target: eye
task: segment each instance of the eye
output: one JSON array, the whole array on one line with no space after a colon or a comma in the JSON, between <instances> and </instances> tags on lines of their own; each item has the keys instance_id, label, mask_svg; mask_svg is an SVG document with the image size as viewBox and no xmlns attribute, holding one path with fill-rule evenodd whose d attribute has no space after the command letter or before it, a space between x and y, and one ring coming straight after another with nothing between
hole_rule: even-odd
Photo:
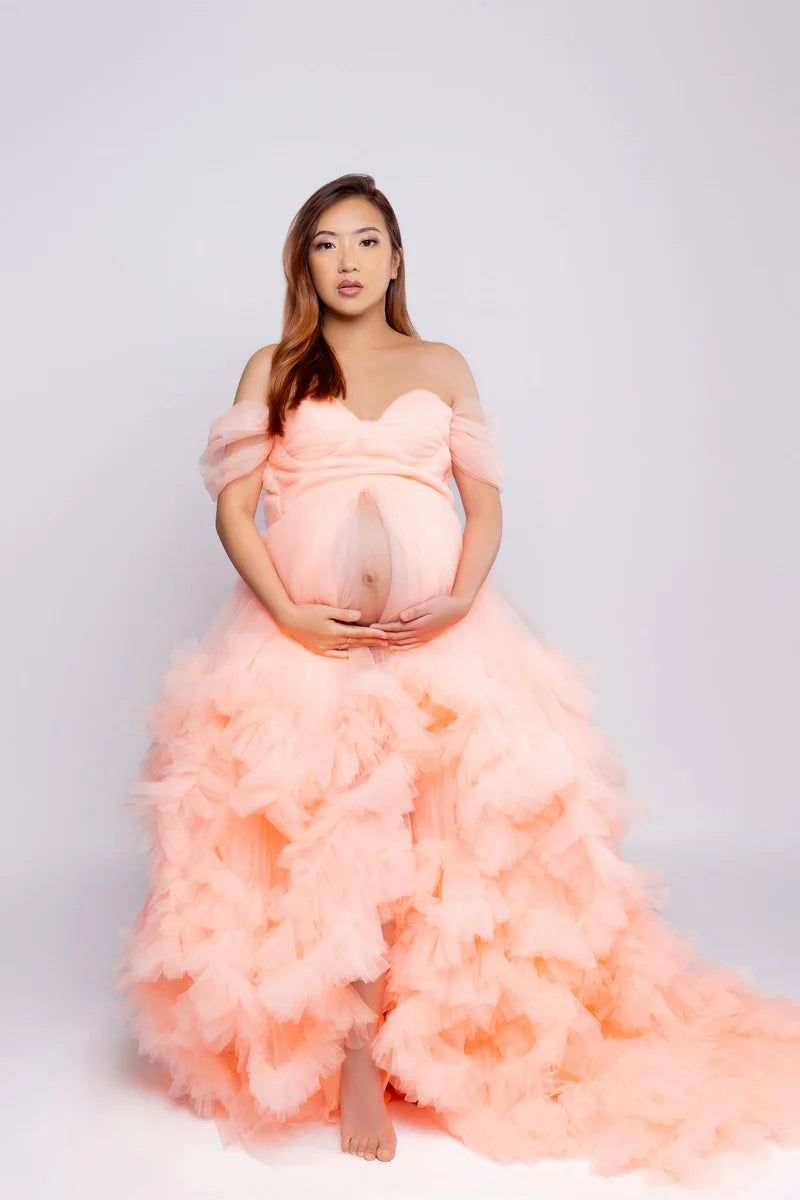
<instances>
[{"instance_id":1,"label":"eye","mask_svg":"<svg viewBox=\"0 0 800 1200\"><path fill-rule=\"evenodd\" d=\"M329 241L321 241L313 244L313 250L320 250L328 246L334 245ZM378 244L378 239L373 237L361 239L361 245L368 243L373 244Z\"/></svg>"}]
</instances>

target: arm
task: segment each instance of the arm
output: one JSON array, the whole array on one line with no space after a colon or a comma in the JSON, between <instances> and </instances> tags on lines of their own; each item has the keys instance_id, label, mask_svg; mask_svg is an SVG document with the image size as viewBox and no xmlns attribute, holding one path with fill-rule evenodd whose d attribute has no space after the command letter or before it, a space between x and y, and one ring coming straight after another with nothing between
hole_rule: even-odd
<instances>
[{"instance_id":1,"label":"arm","mask_svg":"<svg viewBox=\"0 0 800 1200\"><path fill-rule=\"evenodd\" d=\"M226 553L239 574L278 624L282 625L294 607L273 565L255 520L263 479L264 461L268 451L268 443L265 438L263 456L252 469L225 483L217 497L215 528ZM245 365L234 399L234 405L261 403L266 411L272 356L276 347L272 344L256 351ZM240 442L240 453L245 453Z\"/></svg>"},{"instance_id":2,"label":"arm","mask_svg":"<svg viewBox=\"0 0 800 1200\"><path fill-rule=\"evenodd\" d=\"M469 610L480 587L488 575L500 548L502 536L501 474L499 457L493 444L493 430L479 399L477 387L469 367L460 353L452 347L442 344L441 349L446 367L449 395L453 408L451 432L452 471L463 505L465 516L461 555L451 594L463 602L465 612Z\"/></svg>"}]
</instances>

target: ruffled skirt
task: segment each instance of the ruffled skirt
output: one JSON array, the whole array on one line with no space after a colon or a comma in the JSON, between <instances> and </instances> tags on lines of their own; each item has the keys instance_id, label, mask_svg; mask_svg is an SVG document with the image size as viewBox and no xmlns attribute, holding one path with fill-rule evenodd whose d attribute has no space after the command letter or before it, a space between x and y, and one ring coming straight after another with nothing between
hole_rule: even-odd
<instances>
[{"instance_id":1,"label":"ruffled skirt","mask_svg":"<svg viewBox=\"0 0 800 1200\"><path fill-rule=\"evenodd\" d=\"M410 650L356 649L345 660L312 653L281 631L242 581L237 581L207 635L175 650L158 698L144 720L152 739L130 801L141 821L150 858L147 899L125 938L115 974L140 1051L166 1067L173 1096L187 1095L199 1114L217 1119L225 1141L253 1142L282 1125L313 1118L336 1121L344 1038L373 1015L349 983L386 974L385 1001L372 1052L388 1083L409 1100L431 1108L447 1131L499 1162L578 1156L603 1175L649 1166L666 1179L690 1183L723 1150L800 1144L800 1004L752 989L733 969L698 958L693 943L660 917L659 873L624 862L617 845L637 811L619 757L592 720L595 701L584 671L532 631L489 577L465 619L432 641ZM396 934L388 945L381 924L392 917Z\"/></svg>"}]
</instances>

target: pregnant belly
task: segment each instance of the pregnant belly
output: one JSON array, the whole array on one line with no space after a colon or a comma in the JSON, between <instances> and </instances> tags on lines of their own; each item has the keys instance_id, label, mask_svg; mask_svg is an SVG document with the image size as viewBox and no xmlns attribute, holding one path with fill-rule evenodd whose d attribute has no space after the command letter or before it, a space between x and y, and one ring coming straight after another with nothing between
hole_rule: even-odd
<instances>
[{"instance_id":1,"label":"pregnant belly","mask_svg":"<svg viewBox=\"0 0 800 1200\"><path fill-rule=\"evenodd\" d=\"M342 581L341 603L361 611L359 623L366 624L382 619L389 599L392 576L392 558L390 541L378 506L369 491L363 489L358 495L355 516L355 537L357 545L355 569L350 573L350 577Z\"/></svg>"},{"instance_id":2,"label":"pregnant belly","mask_svg":"<svg viewBox=\"0 0 800 1200\"><path fill-rule=\"evenodd\" d=\"M408 605L451 590L461 551L461 525L451 504L432 489L415 481L392 476L377 478L374 483L351 480L314 489L288 502L284 514L266 530L265 541L274 565L290 598L296 603L322 603L360 610L359 624L392 619Z\"/></svg>"}]
</instances>

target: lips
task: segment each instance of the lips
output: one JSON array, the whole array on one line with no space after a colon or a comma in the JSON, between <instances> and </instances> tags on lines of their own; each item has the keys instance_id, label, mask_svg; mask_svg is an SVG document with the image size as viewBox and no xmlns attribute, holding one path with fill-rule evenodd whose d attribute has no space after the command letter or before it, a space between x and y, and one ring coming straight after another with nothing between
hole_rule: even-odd
<instances>
[{"instance_id":1,"label":"lips","mask_svg":"<svg viewBox=\"0 0 800 1200\"><path fill-rule=\"evenodd\" d=\"M361 290L362 286L358 281L352 280L344 280L337 286L339 291L345 294L355 294L356 292Z\"/></svg>"}]
</instances>

